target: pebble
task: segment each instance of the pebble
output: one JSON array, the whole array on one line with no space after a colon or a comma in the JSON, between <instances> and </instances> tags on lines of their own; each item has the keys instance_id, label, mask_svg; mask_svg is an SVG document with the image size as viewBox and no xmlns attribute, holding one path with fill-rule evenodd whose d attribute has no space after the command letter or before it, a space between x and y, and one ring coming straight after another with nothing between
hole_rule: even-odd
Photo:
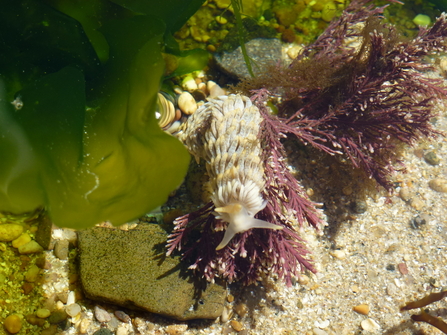
<instances>
[{"instance_id":1,"label":"pebble","mask_svg":"<svg viewBox=\"0 0 447 335\"><path fill-rule=\"evenodd\" d=\"M61 260L65 260L68 258L69 248L69 241L67 240L58 240L57 242L56 240L54 251L55 256Z\"/></svg>"},{"instance_id":2,"label":"pebble","mask_svg":"<svg viewBox=\"0 0 447 335\"><path fill-rule=\"evenodd\" d=\"M368 305L366 304L362 304L354 307L353 310L358 313L363 315L367 315L369 313L370 309Z\"/></svg>"},{"instance_id":3,"label":"pebble","mask_svg":"<svg viewBox=\"0 0 447 335\"><path fill-rule=\"evenodd\" d=\"M51 313L50 310L49 310L45 308L39 308L38 310L37 308L36 315L38 317L44 319L50 316Z\"/></svg>"},{"instance_id":4,"label":"pebble","mask_svg":"<svg viewBox=\"0 0 447 335\"><path fill-rule=\"evenodd\" d=\"M424 160L429 164L435 166L440 164L440 159L434 151L429 151L431 152L427 152L424 156Z\"/></svg>"},{"instance_id":5,"label":"pebble","mask_svg":"<svg viewBox=\"0 0 447 335\"><path fill-rule=\"evenodd\" d=\"M36 282L39 276L40 268L35 265L31 265L25 275L25 280L30 283L32 283Z\"/></svg>"},{"instance_id":6,"label":"pebble","mask_svg":"<svg viewBox=\"0 0 447 335\"><path fill-rule=\"evenodd\" d=\"M0 224L0 242L9 242L14 240L18 238L23 232L23 226L22 226L18 224Z\"/></svg>"},{"instance_id":7,"label":"pebble","mask_svg":"<svg viewBox=\"0 0 447 335\"><path fill-rule=\"evenodd\" d=\"M98 306L95 306L94 311L95 318L100 322L102 323L109 322L111 319L111 317L109 313L105 310Z\"/></svg>"},{"instance_id":8,"label":"pebble","mask_svg":"<svg viewBox=\"0 0 447 335\"><path fill-rule=\"evenodd\" d=\"M49 323L52 324L58 324L67 319L67 314L65 311L61 310L56 310L55 312L54 310L48 318Z\"/></svg>"},{"instance_id":9,"label":"pebble","mask_svg":"<svg viewBox=\"0 0 447 335\"><path fill-rule=\"evenodd\" d=\"M45 323L45 319L37 317L37 316L33 314L30 314L25 317L25 320L32 325L39 326L39 327L43 327Z\"/></svg>"},{"instance_id":10,"label":"pebble","mask_svg":"<svg viewBox=\"0 0 447 335\"><path fill-rule=\"evenodd\" d=\"M238 332L242 330L244 328L242 323L236 320L232 320L230 323L231 327L236 331Z\"/></svg>"},{"instance_id":11,"label":"pebble","mask_svg":"<svg viewBox=\"0 0 447 335\"><path fill-rule=\"evenodd\" d=\"M414 197L416 198L411 199L410 204L410 206L416 210L422 210L425 206L425 204L423 200L418 197Z\"/></svg>"},{"instance_id":12,"label":"pebble","mask_svg":"<svg viewBox=\"0 0 447 335\"><path fill-rule=\"evenodd\" d=\"M404 201L409 201L411 199L412 195L412 194L409 188L407 187L402 187L399 192L399 197Z\"/></svg>"},{"instance_id":13,"label":"pebble","mask_svg":"<svg viewBox=\"0 0 447 335\"><path fill-rule=\"evenodd\" d=\"M225 95L225 91L217 84L213 81L208 81L207 84L207 89L209 93L209 97L211 98L216 97L223 95Z\"/></svg>"},{"instance_id":14,"label":"pebble","mask_svg":"<svg viewBox=\"0 0 447 335\"><path fill-rule=\"evenodd\" d=\"M188 92L184 92L179 96L178 101L178 105L181 110L184 114L189 115L193 114L197 109L197 103L193 96Z\"/></svg>"},{"instance_id":15,"label":"pebble","mask_svg":"<svg viewBox=\"0 0 447 335\"><path fill-rule=\"evenodd\" d=\"M81 312L81 308L79 304L75 303L73 303L69 305L65 308L66 313L71 317L75 317Z\"/></svg>"},{"instance_id":16,"label":"pebble","mask_svg":"<svg viewBox=\"0 0 447 335\"><path fill-rule=\"evenodd\" d=\"M409 273L408 268L406 264L407 263L399 263L398 266L399 272L403 275L405 275Z\"/></svg>"},{"instance_id":17,"label":"pebble","mask_svg":"<svg viewBox=\"0 0 447 335\"><path fill-rule=\"evenodd\" d=\"M180 335L184 333L188 328L188 325L186 324L178 324L174 325L170 325L166 327L165 332L169 335Z\"/></svg>"},{"instance_id":18,"label":"pebble","mask_svg":"<svg viewBox=\"0 0 447 335\"><path fill-rule=\"evenodd\" d=\"M18 250L20 254L30 254L39 253L43 251L43 249L36 241L32 240L31 241L19 247Z\"/></svg>"},{"instance_id":19,"label":"pebble","mask_svg":"<svg viewBox=\"0 0 447 335\"><path fill-rule=\"evenodd\" d=\"M118 310L114 312L114 314L120 321L125 322L127 323L131 321L131 317L130 319L129 315L122 311Z\"/></svg>"},{"instance_id":20,"label":"pebble","mask_svg":"<svg viewBox=\"0 0 447 335\"><path fill-rule=\"evenodd\" d=\"M19 315L15 314L14 314L7 316L3 323L4 327L9 333L14 334L18 333L21 329L22 325L22 319Z\"/></svg>"},{"instance_id":21,"label":"pebble","mask_svg":"<svg viewBox=\"0 0 447 335\"><path fill-rule=\"evenodd\" d=\"M29 234L25 233L24 233L19 236L19 237L12 241L12 245L14 248L18 248L23 245L31 241L31 237Z\"/></svg>"},{"instance_id":22,"label":"pebble","mask_svg":"<svg viewBox=\"0 0 447 335\"><path fill-rule=\"evenodd\" d=\"M362 321L361 324L362 329L368 331L373 332L379 329L380 329L380 326L377 322L370 318L369 318Z\"/></svg>"},{"instance_id":23,"label":"pebble","mask_svg":"<svg viewBox=\"0 0 447 335\"><path fill-rule=\"evenodd\" d=\"M346 258L346 253L342 250L335 250L329 253L331 254L331 255L336 258L342 260Z\"/></svg>"},{"instance_id":24,"label":"pebble","mask_svg":"<svg viewBox=\"0 0 447 335\"><path fill-rule=\"evenodd\" d=\"M429 187L436 192L447 193L447 180L439 178L436 178L429 181Z\"/></svg>"},{"instance_id":25,"label":"pebble","mask_svg":"<svg viewBox=\"0 0 447 335\"><path fill-rule=\"evenodd\" d=\"M192 76L186 76L183 80L181 85L183 89L188 91L191 92L198 89L198 87L196 82Z\"/></svg>"},{"instance_id":26,"label":"pebble","mask_svg":"<svg viewBox=\"0 0 447 335\"><path fill-rule=\"evenodd\" d=\"M42 335L54 335L59 332L58 331L57 325L50 325L47 329L41 330L43 331L39 334Z\"/></svg>"}]
</instances>

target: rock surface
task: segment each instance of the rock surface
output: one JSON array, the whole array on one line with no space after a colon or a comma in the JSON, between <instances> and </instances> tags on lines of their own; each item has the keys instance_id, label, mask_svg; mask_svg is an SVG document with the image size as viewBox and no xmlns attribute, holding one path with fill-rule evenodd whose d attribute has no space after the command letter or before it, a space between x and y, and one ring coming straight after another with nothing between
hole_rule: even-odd
<instances>
[{"instance_id":1,"label":"rock surface","mask_svg":"<svg viewBox=\"0 0 447 335\"><path fill-rule=\"evenodd\" d=\"M277 39L272 39L258 38L250 41L245 44L248 56L250 57L254 74L262 73L266 66L276 64L282 57L282 43ZM232 52L223 52L221 55L217 54L214 56L218 65L220 66L222 70L231 76L237 78L250 78L250 75L243 57L240 45L237 49Z\"/></svg>"},{"instance_id":2,"label":"rock surface","mask_svg":"<svg viewBox=\"0 0 447 335\"><path fill-rule=\"evenodd\" d=\"M204 283L194 282L187 269L187 264L180 263L180 257L166 257L164 248L167 238L166 232L157 224L143 224L132 230L124 231L119 229L103 228L97 227L79 232L79 247L80 277L85 294L88 298L129 308L141 309L179 320L202 319L214 319L222 313L226 294L225 287L215 284L207 284L206 289L202 290Z\"/></svg>"}]
</instances>

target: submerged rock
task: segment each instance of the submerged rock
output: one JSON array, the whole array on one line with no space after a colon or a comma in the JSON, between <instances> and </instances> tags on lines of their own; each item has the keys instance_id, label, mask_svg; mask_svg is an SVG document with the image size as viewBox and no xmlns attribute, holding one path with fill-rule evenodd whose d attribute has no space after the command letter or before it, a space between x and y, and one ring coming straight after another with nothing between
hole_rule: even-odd
<instances>
[{"instance_id":1,"label":"submerged rock","mask_svg":"<svg viewBox=\"0 0 447 335\"><path fill-rule=\"evenodd\" d=\"M79 232L80 276L85 295L91 299L109 303L132 309L144 310L179 320L202 319L213 319L221 315L224 306L225 294L225 286L201 282L192 277L187 268L187 264L180 263L180 257L165 257L166 232L156 224L142 224L135 229L124 231L119 229L103 228L97 227Z\"/></svg>"}]
</instances>

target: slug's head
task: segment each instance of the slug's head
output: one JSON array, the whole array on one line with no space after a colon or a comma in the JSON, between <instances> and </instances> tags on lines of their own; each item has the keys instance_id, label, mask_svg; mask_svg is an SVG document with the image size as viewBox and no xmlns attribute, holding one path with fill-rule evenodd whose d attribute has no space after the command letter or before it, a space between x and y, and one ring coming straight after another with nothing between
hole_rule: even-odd
<instances>
[{"instance_id":1,"label":"slug's head","mask_svg":"<svg viewBox=\"0 0 447 335\"><path fill-rule=\"evenodd\" d=\"M258 219L254 218L254 214L249 213L243 205L239 203L233 203L226 206L216 208L215 211L220 214L215 217L221 219L228 222L228 226L225 232L224 237L220 244L217 246L216 250L219 250L225 247L236 234L246 231L253 228L263 228L279 230L283 228L282 227L263 220Z\"/></svg>"}]
</instances>

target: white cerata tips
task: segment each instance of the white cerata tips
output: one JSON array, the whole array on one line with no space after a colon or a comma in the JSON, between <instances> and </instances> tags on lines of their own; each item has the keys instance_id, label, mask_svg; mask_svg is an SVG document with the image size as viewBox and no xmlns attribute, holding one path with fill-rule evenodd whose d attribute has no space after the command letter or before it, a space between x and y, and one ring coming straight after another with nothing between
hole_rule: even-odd
<instances>
[{"instance_id":1,"label":"white cerata tips","mask_svg":"<svg viewBox=\"0 0 447 335\"><path fill-rule=\"evenodd\" d=\"M215 206L215 217L228 223L223 240L215 250L220 250L226 246L236 234L254 228L282 229L282 227L253 217L266 206L267 202L262 197L261 193L264 188L264 170L260 155L261 147L258 135L262 119L257 107L252 104L249 98L241 95L229 95L212 99L197 110L188 120L179 136L198 161L201 157L206 161L212 192L211 199Z\"/></svg>"}]
</instances>

